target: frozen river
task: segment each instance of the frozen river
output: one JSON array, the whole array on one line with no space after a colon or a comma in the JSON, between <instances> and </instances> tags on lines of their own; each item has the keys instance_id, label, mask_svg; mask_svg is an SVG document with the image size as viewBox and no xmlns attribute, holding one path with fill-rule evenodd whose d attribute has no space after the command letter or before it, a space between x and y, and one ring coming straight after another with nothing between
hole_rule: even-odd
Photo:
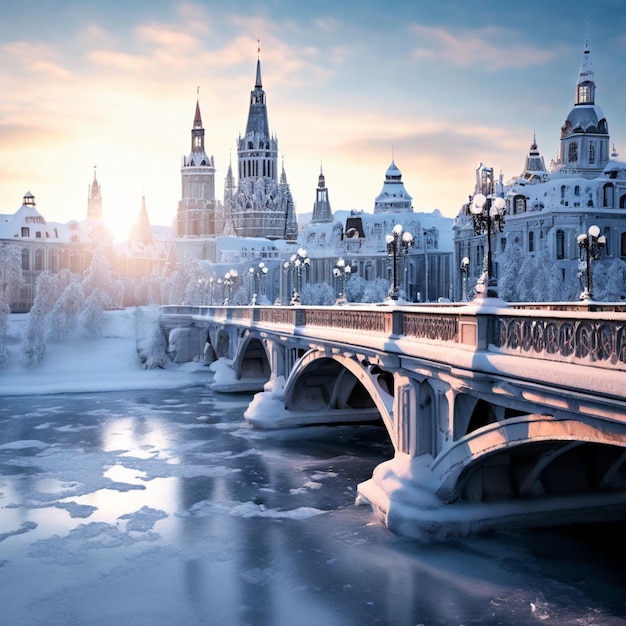
<instances>
[{"instance_id":1,"label":"frozen river","mask_svg":"<svg viewBox=\"0 0 626 626\"><path fill-rule=\"evenodd\" d=\"M370 477L373 468L393 453L384 429L371 426L317 428L267 433L249 429L241 417L250 397L217 395L203 386L172 390L0 398L0 623L4 626L71 625L273 625L282 626L488 624L626 624L626 570L623 565L624 525L504 533L437 544L422 544L394 536L377 521L368 507L355 507L356 484Z\"/></svg>"}]
</instances>

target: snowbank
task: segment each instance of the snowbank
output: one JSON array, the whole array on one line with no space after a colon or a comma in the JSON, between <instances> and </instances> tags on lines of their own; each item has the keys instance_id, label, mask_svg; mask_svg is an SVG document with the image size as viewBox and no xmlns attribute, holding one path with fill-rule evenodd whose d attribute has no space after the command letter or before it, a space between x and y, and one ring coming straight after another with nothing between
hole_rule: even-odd
<instances>
[{"instance_id":1,"label":"snowbank","mask_svg":"<svg viewBox=\"0 0 626 626\"><path fill-rule=\"evenodd\" d=\"M28 323L28 314L12 314L9 318L9 366L0 372L0 396L113 391L118 390L170 388L204 384L213 376L201 361L182 364L169 364L163 369L144 369L137 353L135 326L135 308L105 312L104 328L101 337L75 336L62 343L48 342L45 357L41 367L34 369L27 368L24 364L22 339Z\"/></svg>"}]
</instances>

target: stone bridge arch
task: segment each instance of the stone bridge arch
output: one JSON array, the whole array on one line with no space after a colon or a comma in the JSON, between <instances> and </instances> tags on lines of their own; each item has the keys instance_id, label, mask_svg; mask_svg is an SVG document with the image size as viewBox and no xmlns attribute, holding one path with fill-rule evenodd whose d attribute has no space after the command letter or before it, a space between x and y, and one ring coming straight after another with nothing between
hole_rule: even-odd
<instances>
[{"instance_id":1,"label":"stone bridge arch","mask_svg":"<svg viewBox=\"0 0 626 626\"><path fill-rule=\"evenodd\" d=\"M287 381L283 396L285 410L291 411L315 411L319 409L321 421L368 421L382 419L394 444L396 439L393 426L393 416L394 394L393 375L377 366L359 361L356 355L323 352L316 349L311 349L303 355L295 365ZM336 420L330 420L329 415L336 411Z\"/></svg>"},{"instance_id":2,"label":"stone bridge arch","mask_svg":"<svg viewBox=\"0 0 626 626\"><path fill-rule=\"evenodd\" d=\"M558 419L551 415L532 414L500 422L492 423L471 432L457 441L433 461L432 470L439 480L438 496L443 502L468 501L507 501L536 496L587 492L591 493L616 487L622 489L626 483L626 446L622 443L626 426L617 422L607 429L607 423L583 422L573 418Z\"/></svg>"},{"instance_id":3,"label":"stone bridge arch","mask_svg":"<svg viewBox=\"0 0 626 626\"><path fill-rule=\"evenodd\" d=\"M233 367L237 379L255 379L267 382L271 376L271 363L270 356L266 340L259 336L253 333L245 333L240 339L237 347L237 351L233 361Z\"/></svg>"}]
</instances>

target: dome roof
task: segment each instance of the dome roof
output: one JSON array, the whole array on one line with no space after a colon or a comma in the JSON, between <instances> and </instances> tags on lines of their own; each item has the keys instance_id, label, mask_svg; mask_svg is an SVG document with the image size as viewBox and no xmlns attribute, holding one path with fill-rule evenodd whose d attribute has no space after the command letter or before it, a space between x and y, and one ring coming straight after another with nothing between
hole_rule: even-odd
<instances>
[{"instance_id":1,"label":"dome roof","mask_svg":"<svg viewBox=\"0 0 626 626\"><path fill-rule=\"evenodd\" d=\"M599 106L595 105L576 105L570 112L562 129L562 137L566 137L572 134L577 133L608 135L608 125L603 113Z\"/></svg>"}]
</instances>

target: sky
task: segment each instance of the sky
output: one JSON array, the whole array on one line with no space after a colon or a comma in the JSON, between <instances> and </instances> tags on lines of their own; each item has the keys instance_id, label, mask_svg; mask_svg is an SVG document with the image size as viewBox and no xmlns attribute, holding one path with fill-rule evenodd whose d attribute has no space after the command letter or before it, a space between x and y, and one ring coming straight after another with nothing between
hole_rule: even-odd
<instances>
[{"instance_id":1,"label":"sky","mask_svg":"<svg viewBox=\"0 0 626 626\"><path fill-rule=\"evenodd\" d=\"M6 0L0 9L0 213L14 213L28 190L35 195L39 212L50 222L86 218L88 187L96 171L102 189L104 218L117 236L126 235L139 212L143 195L152 225L169 225L175 217L180 194L180 158L189 152L196 97L200 102L207 152L215 157L217 198L221 200L228 163L236 164L236 139L245 131L250 93L254 86L256 62L260 57L271 133L275 134L298 214L312 211L319 172L323 167L332 208L371 211L393 157L417 211L438 210L452 218L474 188L474 171L482 162L503 173L505 180L520 173L534 133L547 165L557 155L560 129L574 103L574 89L587 33L597 87L596 101L607 117L611 138L621 159L626 158L626 120L622 114L626 93L626 4L621 0L596 0L591 15L589 2L550 0L505 3L498 0L377 0L320 0L314 3L279 0L182 1L168 0Z\"/></svg>"}]
</instances>

